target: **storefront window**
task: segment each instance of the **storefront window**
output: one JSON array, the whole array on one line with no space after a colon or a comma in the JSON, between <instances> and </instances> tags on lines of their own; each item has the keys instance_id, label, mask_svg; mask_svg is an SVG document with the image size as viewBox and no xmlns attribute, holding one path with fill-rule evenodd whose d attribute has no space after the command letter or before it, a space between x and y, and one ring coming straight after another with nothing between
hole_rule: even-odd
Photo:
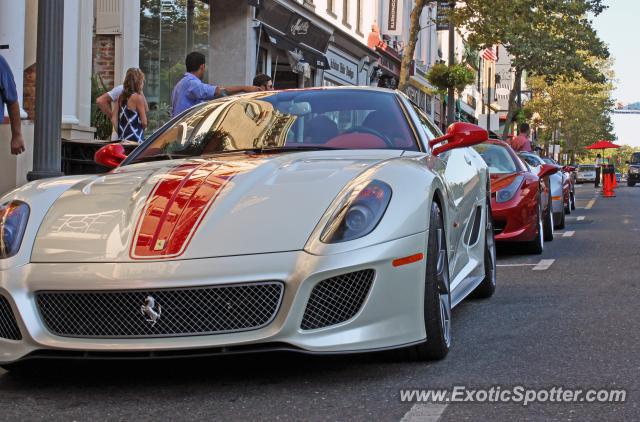
<instances>
[{"instance_id":1,"label":"storefront window","mask_svg":"<svg viewBox=\"0 0 640 422\"><path fill-rule=\"evenodd\" d=\"M187 54L192 51L198 51L208 56L209 44L209 5L201 0L141 0L140 20L140 67L145 74L146 80L144 91L150 107L149 120L149 134L170 119L171 93L177 81L181 78L185 71L184 61Z\"/></svg>"}]
</instances>

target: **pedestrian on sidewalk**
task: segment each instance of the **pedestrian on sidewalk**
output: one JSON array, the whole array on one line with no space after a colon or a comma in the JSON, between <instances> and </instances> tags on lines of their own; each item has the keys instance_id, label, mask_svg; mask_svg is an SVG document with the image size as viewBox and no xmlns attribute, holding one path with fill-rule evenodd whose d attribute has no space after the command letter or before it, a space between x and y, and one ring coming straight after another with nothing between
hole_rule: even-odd
<instances>
[{"instance_id":1,"label":"pedestrian on sidewalk","mask_svg":"<svg viewBox=\"0 0 640 422\"><path fill-rule=\"evenodd\" d=\"M111 122L112 118L112 109L113 103L117 102L124 89L122 84L116 86L111 90L103 94L96 99L96 104L102 113L106 115ZM111 138L113 140L118 140L118 135L115 125ZM149 107L145 96L145 109L147 113L149 111Z\"/></svg>"},{"instance_id":2,"label":"pedestrian on sidewalk","mask_svg":"<svg viewBox=\"0 0 640 422\"><path fill-rule=\"evenodd\" d=\"M143 93L144 81L144 74L139 68L130 68L127 72L124 80L122 93L119 95L118 100L113 103L112 110L112 123L117 131L118 139L134 141L138 143L144 141L144 130L147 126L146 100Z\"/></svg>"},{"instance_id":3,"label":"pedestrian on sidewalk","mask_svg":"<svg viewBox=\"0 0 640 422\"><path fill-rule=\"evenodd\" d=\"M521 123L519 127L519 134L512 139L510 144L513 149L517 152L532 152L531 141L529 137L530 132L530 128L529 124L525 123Z\"/></svg>"},{"instance_id":4,"label":"pedestrian on sidewalk","mask_svg":"<svg viewBox=\"0 0 640 422\"><path fill-rule=\"evenodd\" d=\"M272 78L266 74L260 73L261 74L257 74L253 80L253 86L255 86L261 88L265 91L271 91L274 89L273 86Z\"/></svg>"},{"instance_id":5,"label":"pedestrian on sidewalk","mask_svg":"<svg viewBox=\"0 0 640 422\"><path fill-rule=\"evenodd\" d=\"M263 91L261 87L238 85L240 86L232 86L210 85L202 82L206 68L206 62L205 57L202 53L196 52L192 52L187 55L185 62L186 68L186 72L183 77L175 86L172 95L172 117L179 114L193 106L215 98L245 92L252 92Z\"/></svg>"},{"instance_id":6,"label":"pedestrian on sidewalk","mask_svg":"<svg viewBox=\"0 0 640 422\"><path fill-rule=\"evenodd\" d=\"M0 56L0 102L2 109L6 104L11 128L11 139L10 144L11 154L18 155L25 151L24 140L21 129L21 124L20 107L14 77L9 65L4 57Z\"/></svg>"},{"instance_id":7,"label":"pedestrian on sidewalk","mask_svg":"<svg viewBox=\"0 0 640 422\"><path fill-rule=\"evenodd\" d=\"M597 156L595 162L595 174L596 172L594 183L594 187L597 188L599 187L602 170L603 160L601 156L601 154L597 154Z\"/></svg>"}]
</instances>

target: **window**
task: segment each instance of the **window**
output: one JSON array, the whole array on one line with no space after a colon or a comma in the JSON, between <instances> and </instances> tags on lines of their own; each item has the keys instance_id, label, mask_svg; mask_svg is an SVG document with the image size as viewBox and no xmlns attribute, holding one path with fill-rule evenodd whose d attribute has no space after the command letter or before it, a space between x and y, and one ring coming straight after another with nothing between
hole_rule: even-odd
<instances>
[{"instance_id":1,"label":"window","mask_svg":"<svg viewBox=\"0 0 640 422\"><path fill-rule=\"evenodd\" d=\"M481 156L488 166L490 174L506 174L518 172L518 169L512 157L506 148L499 145L482 143L484 144L474 145L473 147Z\"/></svg>"},{"instance_id":2,"label":"window","mask_svg":"<svg viewBox=\"0 0 640 422\"><path fill-rule=\"evenodd\" d=\"M359 35L363 35L363 0L357 0L357 12L356 27L356 31Z\"/></svg>"},{"instance_id":3,"label":"window","mask_svg":"<svg viewBox=\"0 0 640 422\"><path fill-rule=\"evenodd\" d=\"M415 151L419 149L410 127L394 94L353 90L329 90L325 91L286 91L275 93L261 93L248 97L227 97L192 108L173 120L172 124L155 134L127 160L127 164L145 161L191 157L241 150L268 148L386 149L409 150Z\"/></svg>"},{"instance_id":4,"label":"window","mask_svg":"<svg viewBox=\"0 0 640 422\"><path fill-rule=\"evenodd\" d=\"M148 115L149 125L146 132L150 134L170 119L172 89L185 72L184 60L189 51L199 51L207 56L209 51L210 9L207 2L190 0L140 0L140 29L139 66L145 74L144 92L150 108ZM119 80L116 84L123 83Z\"/></svg>"},{"instance_id":5,"label":"window","mask_svg":"<svg viewBox=\"0 0 640 422\"><path fill-rule=\"evenodd\" d=\"M335 10L334 0L327 0L327 10L326 10L329 15L335 18L336 17Z\"/></svg>"},{"instance_id":6,"label":"window","mask_svg":"<svg viewBox=\"0 0 640 422\"><path fill-rule=\"evenodd\" d=\"M350 4L349 0L343 0L343 19L342 24L351 29L351 25L349 23L349 8Z\"/></svg>"},{"instance_id":7,"label":"window","mask_svg":"<svg viewBox=\"0 0 640 422\"><path fill-rule=\"evenodd\" d=\"M441 131L433 124L429 120L429 119L419 107L415 104L411 102L411 106L412 106L419 119L421 125L424 130L428 140L431 140L442 135Z\"/></svg>"}]
</instances>

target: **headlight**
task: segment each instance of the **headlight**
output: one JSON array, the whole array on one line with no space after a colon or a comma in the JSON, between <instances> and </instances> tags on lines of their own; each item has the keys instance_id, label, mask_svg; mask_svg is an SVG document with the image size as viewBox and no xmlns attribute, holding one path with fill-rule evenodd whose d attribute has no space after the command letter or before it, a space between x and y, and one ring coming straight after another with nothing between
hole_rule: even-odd
<instances>
[{"instance_id":1,"label":"headlight","mask_svg":"<svg viewBox=\"0 0 640 422\"><path fill-rule=\"evenodd\" d=\"M356 186L346 194L334 213L330 218L320 237L321 241L325 243L337 243L357 239L371 233L377 226L385 212L389 203L392 192L389 185L379 180L374 180Z\"/></svg>"},{"instance_id":2,"label":"headlight","mask_svg":"<svg viewBox=\"0 0 640 422\"><path fill-rule=\"evenodd\" d=\"M524 176L518 175L509 186L500 190L496 192L496 202L499 203L507 202L511 200L520 187L524 179Z\"/></svg>"},{"instance_id":3,"label":"headlight","mask_svg":"<svg viewBox=\"0 0 640 422\"><path fill-rule=\"evenodd\" d=\"M19 250L27 223L30 211L29 207L26 203L19 201L11 201L0 206L0 259L8 258L16 254Z\"/></svg>"},{"instance_id":4,"label":"headlight","mask_svg":"<svg viewBox=\"0 0 640 422\"><path fill-rule=\"evenodd\" d=\"M630 170L630 172L636 174L640 172L640 168L631 167Z\"/></svg>"}]
</instances>

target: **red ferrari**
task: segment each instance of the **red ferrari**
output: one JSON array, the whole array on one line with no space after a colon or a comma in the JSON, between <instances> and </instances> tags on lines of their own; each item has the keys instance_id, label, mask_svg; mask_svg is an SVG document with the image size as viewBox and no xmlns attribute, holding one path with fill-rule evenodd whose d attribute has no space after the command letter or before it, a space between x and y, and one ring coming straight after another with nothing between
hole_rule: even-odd
<instances>
[{"instance_id":1,"label":"red ferrari","mask_svg":"<svg viewBox=\"0 0 640 422\"><path fill-rule=\"evenodd\" d=\"M488 165L491 176L491 201L494 230L496 241L509 242L523 242L531 253L542 254L545 240L553 240L553 219L551 207L551 192L549 188L549 176L559 171L557 166L546 164L542 165L537 174L525 163L520 159L510 146L500 140L489 140L474 147Z\"/></svg>"}]
</instances>

